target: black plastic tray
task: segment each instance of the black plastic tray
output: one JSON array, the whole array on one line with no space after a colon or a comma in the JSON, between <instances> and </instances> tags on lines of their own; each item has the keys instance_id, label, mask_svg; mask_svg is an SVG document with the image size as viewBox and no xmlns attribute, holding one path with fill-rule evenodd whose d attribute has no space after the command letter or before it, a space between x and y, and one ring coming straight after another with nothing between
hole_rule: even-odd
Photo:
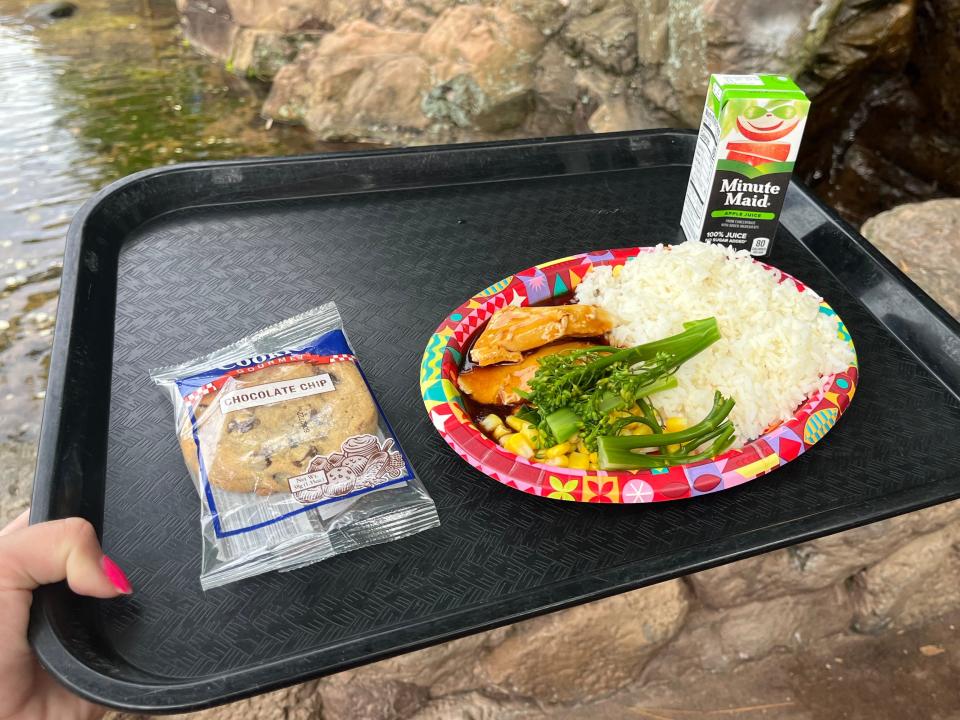
<instances>
[{"instance_id":1,"label":"black plastic tray","mask_svg":"<svg viewBox=\"0 0 960 720\"><path fill-rule=\"evenodd\" d=\"M635 507L564 503L531 497L491 481L455 457L432 427L419 397L418 368L425 342L444 315L470 294L522 267L589 249L675 241L695 136L669 131L309 157L186 165L145 172L115 183L87 203L70 227L34 493L32 522L80 514L100 528L105 550L129 572L136 594L108 602L76 598L62 585L37 592L30 635L43 664L74 691L105 705L141 711L185 710L220 703L958 497L960 456L960 326L874 249L798 185L790 187L772 262L818 289L847 322L859 352L862 376L855 400L828 438L795 462L755 483L694 500ZM172 409L148 379L148 370L212 350L245 333L331 299L338 303L371 385L438 506L442 527L401 541L358 551L293 573L262 576L203 594L199 587L198 501L174 441Z\"/></svg>"}]
</instances>

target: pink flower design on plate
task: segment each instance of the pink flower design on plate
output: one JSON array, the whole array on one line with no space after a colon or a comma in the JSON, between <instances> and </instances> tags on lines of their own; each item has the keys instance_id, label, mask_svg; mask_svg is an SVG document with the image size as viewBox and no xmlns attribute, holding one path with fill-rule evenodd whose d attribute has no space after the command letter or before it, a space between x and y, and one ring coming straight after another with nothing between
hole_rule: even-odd
<instances>
[{"instance_id":1,"label":"pink flower design on plate","mask_svg":"<svg viewBox=\"0 0 960 720\"><path fill-rule=\"evenodd\" d=\"M626 503L644 503L652 501L654 494L652 486L643 480L633 479L624 484L621 494L622 500Z\"/></svg>"}]
</instances>

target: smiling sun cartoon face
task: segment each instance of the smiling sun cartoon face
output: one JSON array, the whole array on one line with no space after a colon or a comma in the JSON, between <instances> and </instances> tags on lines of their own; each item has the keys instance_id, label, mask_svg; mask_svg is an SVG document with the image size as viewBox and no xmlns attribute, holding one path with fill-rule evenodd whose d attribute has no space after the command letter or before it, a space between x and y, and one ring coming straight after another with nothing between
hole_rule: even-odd
<instances>
[{"instance_id":1,"label":"smiling sun cartoon face","mask_svg":"<svg viewBox=\"0 0 960 720\"><path fill-rule=\"evenodd\" d=\"M739 132L746 138L753 141L762 142L774 141L783 138L793 130L801 119L801 115L793 104L780 104L774 107L765 107L758 104L750 104L737 117L736 121Z\"/></svg>"}]
</instances>

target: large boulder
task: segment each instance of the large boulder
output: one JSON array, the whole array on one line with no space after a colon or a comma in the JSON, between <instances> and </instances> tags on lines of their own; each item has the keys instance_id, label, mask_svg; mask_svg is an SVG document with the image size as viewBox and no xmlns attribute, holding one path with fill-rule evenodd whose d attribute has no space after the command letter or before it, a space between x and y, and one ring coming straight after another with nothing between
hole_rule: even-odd
<instances>
[{"instance_id":1,"label":"large boulder","mask_svg":"<svg viewBox=\"0 0 960 720\"><path fill-rule=\"evenodd\" d=\"M830 34L803 81L819 92L812 109L798 166L802 176L824 199L855 225L886 208L936 197L960 195L960 100L960 0L930 0L922 3L889 1L875 4L869 14L853 3L849 18ZM865 45L865 38L887 37L886 51ZM837 68L845 68L845 76L838 75Z\"/></svg>"},{"instance_id":2,"label":"large boulder","mask_svg":"<svg viewBox=\"0 0 960 720\"><path fill-rule=\"evenodd\" d=\"M424 33L388 30L363 20L352 21L325 35L315 46L302 50L296 61L278 72L264 108L265 114L278 120L303 122L311 131L326 139L407 142L440 141L491 135L520 128L534 108L535 65L545 39L526 19L505 9L458 5L443 12Z\"/></svg>"},{"instance_id":3,"label":"large boulder","mask_svg":"<svg viewBox=\"0 0 960 720\"><path fill-rule=\"evenodd\" d=\"M853 628L859 632L877 633L892 625L907 626L960 607L960 525L954 524L940 530L917 537L875 565L861 571L854 576L850 584L855 611Z\"/></svg>"},{"instance_id":4,"label":"large boulder","mask_svg":"<svg viewBox=\"0 0 960 720\"><path fill-rule=\"evenodd\" d=\"M768 0L738 0L734 2L684 2L670 3L665 14L666 52L660 71L673 91L671 96L657 98L688 124L697 125L703 108L707 78L710 72L775 72L793 76L799 73L809 60L817 35L822 32L823 3L814 2L772 2ZM825 6L836 4L838 0L829 0Z\"/></svg>"},{"instance_id":5,"label":"large boulder","mask_svg":"<svg viewBox=\"0 0 960 720\"><path fill-rule=\"evenodd\" d=\"M671 581L643 590L625 594L520 624L501 644L491 650L482 663L482 669L495 687L503 688L512 694L551 703L580 701L598 696L624 686L636 679L652 656L678 633L686 618L689 603L684 585L679 581Z\"/></svg>"},{"instance_id":6,"label":"large boulder","mask_svg":"<svg viewBox=\"0 0 960 720\"><path fill-rule=\"evenodd\" d=\"M282 121L299 121L322 138L342 140L367 140L388 132L418 134L425 131L430 121L420 111L421 91L430 81L429 67L416 51L422 37L416 33L386 30L362 20L346 23L335 32L327 34L318 44L301 52L296 61L278 72L264 108L266 115Z\"/></svg>"},{"instance_id":7,"label":"large boulder","mask_svg":"<svg viewBox=\"0 0 960 720\"><path fill-rule=\"evenodd\" d=\"M625 74L633 71L638 64L637 41L637 15L632 3L615 0L611 0L605 7L597 7L596 3L580 2L566 25L561 35L574 54L582 53L614 74Z\"/></svg>"},{"instance_id":8,"label":"large boulder","mask_svg":"<svg viewBox=\"0 0 960 720\"><path fill-rule=\"evenodd\" d=\"M727 608L774 598L824 589L843 582L864 567L876 563L913 539L960 521L960 502L954 502L872 524L843 533L830 536L699 573L689 578L699 600L710 608Z\"/></svg>"},{"instance_id":9,"label":"large boulder","mask_svg":"<svg viewBox=\"0 0 960 720\"><path fill-rule=\"evenodd\" d=\"M261 0L226 0L230 14L236 24L246 27L289 33L306 30L328 30L345 21L361 17L363 3L349 0L285 0L281 2L265 2Z\"/></svg>"},{"instance_id":10,"label":"large boulder","mask_svg":"<svg viewBox=\"0 0 960 720\"><path fill-rule=\"evenodd\" d=\"M863 225L861 232L919 285L954 316L960 319L960 296L956 291L956 280L960 267L960 261L957 257L957 240L960 236L960 198L934 200L902 205L873 217Z\"/></svg>"},{"instance_id":11,"label":"large boulder","mask_svg":"<svg viewBox=\"0 0 960 720\"><path fill-rule=\"evenodd\" d=\"M752 602L721 610L705 609L692 613L683 633L651 662L644 675L645 680L650 683L675 681L686 674L704 671L725 672L745 662L756 661L776 652L797 651L821 639L845 631L850 624L852 611L849 600L841 588L833 587L813 592L780 597L770 600Z\"/></svg>"},{"instance_id":12,"label":"large boulder","mask_svg":"<svg viewBox=\"0 0 960 720\"><path fill-rule=\"evenodd\" d=\"M854 77L858 72L876 64L891 70L899 69L908 56L912 46L915 0L887 0L876 3L870 12L864 12L862 4L851 0L840 2L834 1L826 12L833 15L832 22L820 23L821 35L813 53L804 60L804 83L810 92L819 93L828 85Z\"/></svg>"},{"instance_id":13,"label":"large boulder","mask_svg":"<svg viewBox=\"0 0 960 720\"><path fill-rule=\"evenodd\" d=\"M423 113L433 120L463 128L473 128L492 133L520 126L534 105L533 88L535 64L543 48L544 38L530 22L506 9L464 5L446 10L424 34L419 46L420 53L430 65L431 83L422 104Z\"/></svg>"}]
</instances>

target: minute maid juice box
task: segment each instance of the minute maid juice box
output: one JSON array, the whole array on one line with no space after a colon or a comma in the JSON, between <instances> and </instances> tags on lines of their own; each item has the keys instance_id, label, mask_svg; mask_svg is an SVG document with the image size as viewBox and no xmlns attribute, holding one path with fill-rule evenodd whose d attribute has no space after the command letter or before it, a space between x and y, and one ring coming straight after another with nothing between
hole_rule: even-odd
<instances>
[{"instance_id":1,"label":"minute maid juice box","mask_svg":"<svg viewBox=\"0 0 960 720\"><path fill-rule=\"evenodd\" d=\"M769 254L778 224L784 198L792 173L810 104L802 90L789 78L777 75L730 75L716 74L711 76L681 219L681 226L687 239L730 245L759 257Z\"/></svg>"}]
</instances>

